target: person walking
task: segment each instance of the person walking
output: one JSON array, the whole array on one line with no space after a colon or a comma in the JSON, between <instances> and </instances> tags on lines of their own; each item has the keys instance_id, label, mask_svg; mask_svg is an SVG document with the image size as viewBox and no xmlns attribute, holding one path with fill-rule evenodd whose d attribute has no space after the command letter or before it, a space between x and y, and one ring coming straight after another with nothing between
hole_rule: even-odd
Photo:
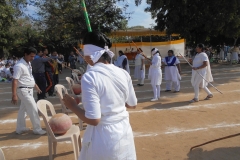
<instances>
[{"instance_id":1,"label":"person walking","mask_svg":"<svg viewBox=\"0 0 240 160\"><path fill-rule=\"evenodd\" d=\"M207 87L208 83L213 81L213 78L211 72L210 64L207 56L206 53L202 52L204 51L204 45L202 44L198 44L196 48L196 51L197 53L193 61L192 68L192 73L191 82L194 89L194 94L195 92L194 98L191 100L190 101L191 103L200 101L199 100L199 88L203 88L206 93L207 93L207 97L204 99L207 100L214 97L213 96L213 95Z\"/></svg>"},{"instance_id":2,"label":"person walking","mask_svg":"<svg viewBox=\"0 0 240 160\"><path fill-rule=\"evenodd\" d=\"M43 99L45 99L46 95L45 96L46 90L46 84L45 67L45 63L51 60L51 58L47 57L43 58L43 53L44 52L40 51L37 56L35 56L33 61L31 62L33 74L35 81L35 82L39 87L41 91L41 93L37 93L37 101Z\"/></svg>"},{"instance_id":3,"label":"person walking","mask_svg":"<svg viewBox=\"0 0 240 160\"><path fill-rule=\"evenodd\" d=\"M37 52L35 48L30 47L24 50L24 56L14 67L12 86L12 102L15 106L17 104L18 98L21 100L20 108L18 112L17 123L16 132L17 134L21 134L25 132L30 130L30 129L26 127L25 116L25 111L30 118L30 119L33 126L33 133L36 134L41 135L46 134L46 131L42 130L40 120L36 103L33 97L33 90L34 86L39 94L41 91L35 82L32 73L31 61L33 60L36 53Z\"/></svg>"}]
</instances>

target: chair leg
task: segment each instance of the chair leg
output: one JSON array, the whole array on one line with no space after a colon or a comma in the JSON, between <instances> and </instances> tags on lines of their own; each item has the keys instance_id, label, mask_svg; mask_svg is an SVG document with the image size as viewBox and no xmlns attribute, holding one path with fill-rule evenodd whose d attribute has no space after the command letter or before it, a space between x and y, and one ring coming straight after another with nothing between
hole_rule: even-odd
<instances>
[{"instance_id":1,"label":"chair leg","mask_svg":"<svg viewBox=\"0 0 240 160\"><path fill-rule=\"evenodd\" d=\"M53 144L51 140L49 139L48 138L49 150L49 160L52 160L52 152Z\"/></svg>"},{"instance_id":2,"label":"chair leg","mask_svg":"<svg viewBox=\"0 0 240 160\"><path fill-rule=\"evenodd\" d=\"M81 152L81 136L79 134L78 139L79 152L80 150Z\"/></svg>"},{"instance_id":3,"label":"chair leg","mask_svg":"<svg viewBox=\"0 0 240 160\"><path fill-rule=\"evenodd\" d=\"M74 134L71 138L73 147L74 155L74 159L77 160L78 160L79 149L78 148L78 140L76 135Z\"/></svg>"},{"instance_id":4,"label":"chair leg","mask_svg":"<svg viewBox=\"0 0 240 160\"><path fill-rule=\"evenodd\" d=\"M83 130L83 121L79 118L78 117L79 121L79 126L80 130Z\"/></svg>"},{"instance_id":5,"label":"chair leg","mask_svg":"<svg viewBox=\"0 0 240 160\"><path fill-rule=\"evenodd\" d=\"M53 152L55 156L56 154L57 142L53 142L53 150L55 152Z\"/></svg>"}]
</instances>

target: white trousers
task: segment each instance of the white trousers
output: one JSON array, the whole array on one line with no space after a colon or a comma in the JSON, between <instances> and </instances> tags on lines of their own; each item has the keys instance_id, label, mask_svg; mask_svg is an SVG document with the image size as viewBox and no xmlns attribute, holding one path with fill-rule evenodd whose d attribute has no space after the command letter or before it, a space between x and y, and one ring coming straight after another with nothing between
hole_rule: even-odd
<instances>
[{"instance_id":1,"label":"white trousers","mask_svg":"<svg viewBox=\"0 0 240 160\"><path fill-rule=\"evenodd\" d=\"M172 88L172 84L175 90L176 91L180 91L180 81L179 80L177 81L166 80L166 90L171 90Z\"/></svg>"},{"instance_id":2,"label":"white trousers","mask_svg":"<svg viewBox=\"0 0 240 160\"><path fill-rule=\"evenodd\" d=\"M20 108L18 112L17 123L16 131L19 132L25 129L26 128L25 113L30 117L31 122L33 126L33 130L34 132L38 132L38 131L42 130L40 122L40 118L39 118L37 106L35 101L33 97L33 89L23 88L18 88L17 90L17 94L19 98L21 101Z\"/></svg>"},{"instance_id":3,"label":"white trousers","mask_svg":"<svg viewBox=\"0 0 240 160\"><path fill-rule=\"evenodd\" d=\"M160 85L152 85L154 95L154 99L156 99L160 98Z\"/></svg>"},{"instance_id":4,"label":"white trousers","mask_svg":"<svg viewBox=\"0 0 240 160\"><path fill-rule=\"evenodd\" d=\"M144 84L144 79L138 79L138 84Z\"/></svg>"},{"instance_id":5,"label":"white trousers","mask_svg":"<svg viewBox=\"0 0 240 160\"><path fill-rule=\"evenodd\" d=\"M195 94L194 98L197 99L199 98L199 84L198 86L194 86L194 90ZM203 89L208 95L212 94L208 88L206 87L203 88Z\"/></svg>"}]
</instances>

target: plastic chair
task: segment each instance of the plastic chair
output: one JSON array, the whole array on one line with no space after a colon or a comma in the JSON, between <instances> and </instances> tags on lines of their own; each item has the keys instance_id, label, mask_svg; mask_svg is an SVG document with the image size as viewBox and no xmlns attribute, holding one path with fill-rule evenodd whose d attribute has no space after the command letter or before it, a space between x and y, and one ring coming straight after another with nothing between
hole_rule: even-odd
<instances>
[{"instance_id":1,"label":"plastic chair","mask_svg":"<svg viewBox=\"0 0 240 160\"><path fill-rule=\"evenodd\" d=\"M3 152L1 148L0 149L0 160L5 160L5 157Z\"/></svg>"},{"instance_id":2,"label":"plastic chair","mask_svg":"<svg viewBox=\"0 0 240 160\"><path fill-rule=\"evenodd\" d=\"M74 94L72 87L75 83L73 79L69 77L66 77L67 82L70 90L72 95L73 94Z\"/></svg>"},{"instance_id":3,"label":"plastic chair","mask_svg":"<svg viewBox=\"0 0 240 160\"><path fill-rule=\"evenodd\" d=\"M71 141L73 146L74 156L75 160L77 160L79 156L79 148L81 148L81 144L80 131L78 127L74 125L71 126L71 127L65 134L61 135L55 135L52 130L48 122L49 122L50 118L47 113L47 105L49 108L52 116L56 114L55 110L53 106L49 101L45 100L40 100L37 102L37 106L40 113L42 117L45 124L48 136L49 154L49 160L52 160L52 148L54 152L55 155L56 153L57 142L70 141Z\"/></svg>"},{"instance_id":4,"label":"plastic chair","mask_svg":"<svg viewBox=\"0 0 240 160\"><path fill-rule=\"evenodd\" d=\"M72 74L74 82L80 84L80 81L78 75L76 73L72 72Z\"/></svg>"},{"instance_id":5,"label":"plastic chair","mask_svg":"<svg viewBox=\"0 0 240 160\"><path fill-rule=\"evenodd\" d=\"M62 108L62 112L66 114L71 113L72 113L72 111L66 107L62 99L63 99L63 94L68 94L68 92L66 88L64 88L66 87L60 84L56 84L58 85L55 85L55 90L57 93L57 95L60 101ZM79 118L78 117L79 121L79 126L80 130L83 130L83 121ZM83 107L82 103L79 103L78 106L83 109ZM77 96L73 94L72 96Z\"/></svg>"},{"instance_id":6,"label":"plastic chair","mask_svg":"<svg viewBox=\"0 0 240 160\"><path fill-rule=\"evenodd\" d=\"M62 112L66 114L73 112L65 107L67 106L65 106L64 103L62 99L63 99L63 94L68 94L68 92L66 88L64 88L66 87L60 84L56 84L58 85L54 85L56 86L54 87L58 97L62 106Z\"/></svg>"}]
</instances>

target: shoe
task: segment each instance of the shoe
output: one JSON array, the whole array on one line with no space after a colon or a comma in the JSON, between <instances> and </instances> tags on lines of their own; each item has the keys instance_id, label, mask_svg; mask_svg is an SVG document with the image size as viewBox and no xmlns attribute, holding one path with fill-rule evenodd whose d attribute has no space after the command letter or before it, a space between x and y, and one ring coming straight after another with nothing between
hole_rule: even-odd
<instances>
[{"instance_id":1,"label":"shoe","mask_svg":"<svg viewBox=\"0 0 240 160\"><path fill-rule=\"evenodd\" d=\"M22 129L24 130L16 131L17 134L22 134L27 132L31 129L27 128Z\"/></svg>"},{"instance_id":2,"label":"shoe","mask_svg":"<svg viewBox=\"0 0 240 160\"><path fill-rule=\"evenodd\" d=\"M37 135L42 135L46 134L46 131L42 130L38 131L34 131L33 133Z\"/></svg>"},{"instance_id":3,"label":"shoe","mask_svg":"<svg viewBox=\"0 0 240 160\"><path fill-rule=\"evenodd\" d=\"M170 92L172 90L165 90L165 92Z\"/></svg>"},{"instance_id":4,"label":"shoe","mask_svg":"<svg viewBox=\"0 0 240 160\"><path fill-rule=\"evenodd\" d=\"M193 103L200 101L196 98L194 98L188 102Z\"/></svg>"},{"instance_id":5,"label":"shoe","mask_svg":"<svg viewBox=\"0 0 240 160\"><path fill-rule=\"evenodd\" d=\"M139 84L139 86L144 86L144 84Z\"/></svg>"},{"instance_id":6,"label":"shoe","mask_svg":"<svg viewBox=\"0 0 240 160\"><path fill-rule=\"evenodd\" d=\"M210 94L203 100L210 100L208 99L213 98L213 96L214 95Z\"/></svg>"},{"instance_id":7,"label":"shoe","mask_svg":"<svg viewBox=\"0 0 240 160\"><path fill-rule=\"evenodd\" d=\"M136 84L139 86L140 86L140 84Z\"/></svg>"},{"instance_id":8,"label":"shoe","mask_svg":"<svg viewBox=\"0 0 240 160\"><path fill-rule=\"evenodd\" d=\"M52 97L57 95L56 94L51 94L48 96Z\"/></svg>"},{"instance_id":9,"label":"shoe","mask_svg":"<svg viewBox=\"0 0 240 160\"><path fill-rule=\"evenodd\" d=\"M159 100L156 98L154 98L150 100L153 101L151 102Z\"/></svg>"}]
</instances>

